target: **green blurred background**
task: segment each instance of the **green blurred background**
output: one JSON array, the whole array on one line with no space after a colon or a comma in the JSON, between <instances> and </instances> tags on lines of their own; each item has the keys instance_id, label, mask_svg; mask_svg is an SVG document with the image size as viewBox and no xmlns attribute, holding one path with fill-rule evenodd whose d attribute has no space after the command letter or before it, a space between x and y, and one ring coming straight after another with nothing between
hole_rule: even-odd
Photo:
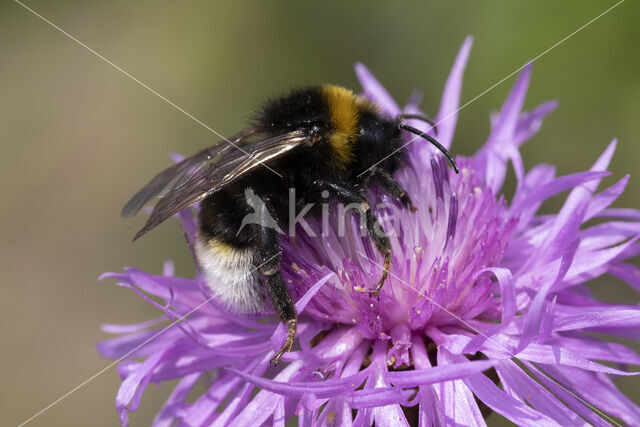
<instances>
[{"instance_id":1,"label":"green blurred background","mask_svg":"<svg viewBox=\"0 0 640 427\"><path fill-rule=\"evenodd\" d=\"M176 225L169 222L133 245L130 239L145 219L121 220L119 208L135 190L156 172L169 164L169 152L191 153L217 140L214 135L12 1L0 5L0 183L2 194L0 249L2 288L0 327L3 396L0 400L0 425L17 425L109 364L95 353L94 344L107 336L98 331L101 322L134 323L159 314L129 291L95 279L104 271L118 271L130 264L159 273L164 259L175 259L178 274L193 274L192 261ZM358 89L352 63L363 61L401 103L415 87L424 89L424 110L434 115L445 79L461 42L470 33L475 39L462 90L462 102L471 99L615 3L610 1L539 2L319 2L314 5L291 2L61 1L51 2L29 0L26 4L222 134L230 135L243 127L252 108L266 97L300 85L327 81ZM526 167L542 162L556 163L560 175L587 169L613 136L621 138L608 183L632 172L631 182L616 206L640 207L640 178L634 174L640 157L638 147L640 100L639 3L629 0L537 61L526 105L527 109L553 97L561 101L559 109L549 117L539 135L522 149ZM118 425L113 401L120 381L113 367L35 419L30 425ZM513 77L461 111L453 150L466 155L478 149L487 137L489 112L499 108L513 81ZM132 420L134 425L148 425L168 389L150 386ZM637 296L618 281L607 277L597 283L601 297L637 303ZM638 379L624 379L620 386L638 402Z\"/></svg>"}]
</instances>

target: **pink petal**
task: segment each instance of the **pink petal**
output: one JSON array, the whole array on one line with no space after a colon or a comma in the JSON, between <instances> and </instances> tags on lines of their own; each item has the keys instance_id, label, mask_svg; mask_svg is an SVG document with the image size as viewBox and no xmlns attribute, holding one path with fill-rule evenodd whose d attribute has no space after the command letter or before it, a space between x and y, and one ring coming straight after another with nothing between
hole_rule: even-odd
<instances>
[{"instance_id":1,"label":"pink petal","mask_svg":"<svg viewBox=\"0 0 640 427\"><path fill-rule=\"evenodd\" d=\"M451 422L467 426L486 426L485 421L479 409L472 392L463 380L455 380L441 383L435 388L439 392L439 396L444 408L445 417ZM461 364L452 361L449 357L450 354L444 349L439 349L437 356L439 367L455 367Z\"/></svg>"},{"instance_id":2,"label":"pink petal","mask_svg":"<svg viewBox=\"0 0 640 427\"><path fill-rule=\"evenodd\" d=\"M252 425L256 426L261 424L271 417L275 410L279 400L284 399L284 397L266 390L261 390L239 414L234 419L234 425ZM302 366L302 362L293 362L281 371L274 379L283 382L289 381L299 371Z\"/></svg>"},{"instance_id":3,"label":"pink petal","mask_svg":"<svg viewBox=\"0 0 640 427\"><path fill-rule=\"evenodd\" d=\"M452 143L456 125L458 113L459 103L462 86L463 75L470 52L473 41L472 37L468 36L465 40L459 51L444 88L439 111L435 119L438 131L437 140L446 148L450 148Z\"/></svg>"},{"instance_id":4,"label":"pink petal","mask_svg":"<svg viewBox=\"0 0 640 427\"><path fill-rule=\"evenodd\" d=\"M356 63L355 67L355 71L366 96L371 100L377 104L380 109L390 117L396 117L401 111L399 107L388 92L383 86L364 65L360 63Z\"/></svg>"},{"instance_id":5,"label":"pink petal","mask_svg":"<svg viewBox=\"0 0 640 427\"><path fill-rule=\"evenodd\" d=\"M543 312L546 306L545 301L549 292L553 286L563 280L572 263L580 242L577 238L567 249L562 258L556 277L554 281L546 281L538 291L530 305L529 309L526 316L522 334L517 348L516 349L516 354L526 347L534 338L541 329Z\"/></svg>"},{"instance_id":6,"label":"pink petal","mask_svg":"<svg viewBox=\"0 0 640 427\"><path fill-rule=\"evenodd\" d=\"M506 173L506 163L508 158L513 158L517 152L517 147L514 143L514 137L528 87L531 72L532 64L528 63L523 69L517 79L510 93L504 103L500 113L496 119L487 143L476 156L477 165L484 174L487 185L497 194L502 186Z\"/></svg>"},{"instance_id":7,"label":"pink petal","mask_svg":"<svg viewBox=\"0 0 640 427\"><path fill-rule=\"evenodd\" d=\"M629 309L625 310L621 309L607 309L599 311L587 311L564 315L557 318L555 322L555 331L563 331L605 326L628 327L640 327L640 309Z\"/></svg>"},{"instance_id":8,"label":"pink petal","mask_svg":"<svg viewBox=\"0 0 640 427\"><path fill-rule=\"evenodd\" d=\"M585 221L594 217L602 212L612 204L622 193L627 186L630 176L626 175L622 179L610 187L595 195L589 203L585 216Z\"/></svg>"},{"instance_id":9,"label":"pink petal","mask_svg":"<svg viewBox=\"0 0 640 427\"><path fill-rule=\"evenodd\" d=\"M184 376L176 386L158 414L156 416L153 422L153 427L169 427L173 425L176 420L176 416L181 409L185 406L185 399L202 374L200 371L195 373Z\"/></svg>"},{"instance_id":10,"label":"pink petal","mask_svg":"<svg viewBox=\"0 0 640 427\"><path fill-rule=\"evenodd\" d=\"M539 412L551 418L561 425L579 425L583 421L578 414L568 408L551 393L539 384L512 361L506 359L496 368L503 386L507 386L516 393L520 401L528 403ZM589 416L589 421L598 425L607 425L590 411L585 414L579 414ZM599 424L596 420L600 420Z\"/></svg>"}]
</instances>

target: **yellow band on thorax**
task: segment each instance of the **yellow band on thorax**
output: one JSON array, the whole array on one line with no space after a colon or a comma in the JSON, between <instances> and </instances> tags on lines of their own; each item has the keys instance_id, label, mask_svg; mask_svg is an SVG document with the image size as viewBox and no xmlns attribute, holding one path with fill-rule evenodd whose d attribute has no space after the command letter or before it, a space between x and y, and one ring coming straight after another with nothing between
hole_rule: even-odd
<instances>
[{"instance_id":1,"label":"yellow band on thorax","mask_svg":"<svg viewBox=\"0 0 640 427\"><path fill-rule=\"evenodd\" d=\"M370 105L364 101L350 90L342 87L331 85L322 85L322 93L328 104L329 111L332 125L334 129L329 138L330 143L333 151L333 159L338 167L342 168L346 168L353 159L354 155L353 150L353 146L359 135L359 113L364 109L370 109Z\"/></svg>"}]
</instances>

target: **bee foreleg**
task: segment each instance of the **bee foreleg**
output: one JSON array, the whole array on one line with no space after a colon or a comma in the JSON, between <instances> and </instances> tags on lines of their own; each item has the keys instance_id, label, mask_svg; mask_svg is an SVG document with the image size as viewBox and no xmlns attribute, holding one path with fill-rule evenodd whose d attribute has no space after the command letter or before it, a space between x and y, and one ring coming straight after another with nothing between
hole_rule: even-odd
<instances>
[{"instance_id":1,"label":"bee foreleg","mask_svg":"<svg viewBox=\"0 0 640 427\"><path fill-rule=\"evenodd\" d=\"M274 356L271 361L274 365L278 363L283 355L292 349L297 327L297 316L293 302L286 286L280 270L280 259L281 249L277 239L277 230L261 219L267 218L267 204L263 203L257 210L258 217L260 218L258 243L259 265L259 270L266 278L269 292L274 309L283 322L287 323L288 331L286 340L283 346Z\"/></svg>"},{"instance_id":2,"label":"bee foreleg","mask_svg":"<svg viewBox=\"0 0 640 427\"><path fill-rule=\"evenodd\" d=\"M388 193L399 201L413 212L417 211L417 209L413 204L410 197L405 189L395 180L391 174L380 168L373 168L369 177L376 179L380 186L388 192Z\"/></svg>"},{"instance_id":3,"label":"bee foreleg","mask_svg":"<svg viewBox=\"0 0 640 427\"><path fill-rule=\"evenodd\" d=\"M391 265L392 259L391 247L389 238L379 221L371 209L366 197L356 189L346 184L341 184L322 181L317 182L324 188L335 193L340 200L346 203L356 203L360 205L360 208L365 217L365 225L369 236L378 250L384 256L384 267L382 275L371 295L379 297L379 293L384 283L388 277Z\"/></svg>"}]
</instances>

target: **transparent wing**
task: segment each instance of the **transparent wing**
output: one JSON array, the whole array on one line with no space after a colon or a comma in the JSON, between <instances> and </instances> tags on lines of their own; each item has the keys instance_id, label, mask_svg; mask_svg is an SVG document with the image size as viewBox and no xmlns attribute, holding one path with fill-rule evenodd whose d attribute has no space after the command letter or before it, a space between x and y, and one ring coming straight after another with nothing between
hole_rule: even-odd
<instances>
[{"instance_id":1,"label":"transparent wing","mask_svg":"<svg viewBox=\"0 0 640 427\"><path fill-rule=\"evenodd\" d=\"M136 213L142 206L155 197L160 197L144 227L135 235L134 240L140 237L179 211L200 201L253 170L259 167L264 167L299 146L313 143L307 132L295 131L288 133L263 139L256 139L241 145L242 150L235 147L219 149L217 145L204 150L163 171L133 197L122 210L123 216L130 216Z\"/></svg>"},{"instance_id":2,"label":"transparent wing","mask_svg":"<svg viewBox=\"0 0 640 427\"><path fill-rule=\"evenodd\" d=\"M161 172L157 175L146 185L141 189L126 203L121 212L121 216L126 217L134 216L142 207L157 197L161 197L173 189L181 185L190 177L212 160L225 155L230 149L241 151L233 145L242 146L250 135L255 133L255 129L249 128L231 137L226 141L220 141L216 144L200 151L194 155L179 162Z\"/></svg>"}]
</instances>

